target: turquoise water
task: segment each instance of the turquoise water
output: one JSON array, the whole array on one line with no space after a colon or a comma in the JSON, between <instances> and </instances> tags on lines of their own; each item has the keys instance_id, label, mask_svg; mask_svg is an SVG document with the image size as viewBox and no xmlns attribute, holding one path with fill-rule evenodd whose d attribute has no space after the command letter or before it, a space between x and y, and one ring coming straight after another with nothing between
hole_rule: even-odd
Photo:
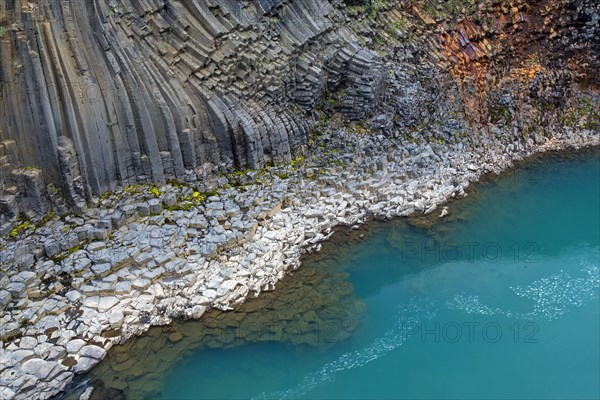
<instances>
[{"instance_id":1,"label":"turquoise water","mask_svg":"<svg viewBox=\"0 0 600 400\"><path fill-rule=\"evenodd\" d=\"M599 271L600 259L600 157L597 151L569 158L545 157L502 177L477 185L477 190L466 199L452 203L449 218L425 230L402 220L372 224L363 240L351 240L341 233L325 246L322 253L308 260L303 267L336 272L352 284L355 298L363 303L365 311L356 317L357 325L348 339L336 340L336 326L324 324L318 331L321 345L292 344L293 340L249 342L229 348L187 348L154 383L163 398L191 399L286 398L329 399L417 399L600 398L600 351ZM129 391L125 397L134 398L136 393Z\"/></svg>"}]
</instances>

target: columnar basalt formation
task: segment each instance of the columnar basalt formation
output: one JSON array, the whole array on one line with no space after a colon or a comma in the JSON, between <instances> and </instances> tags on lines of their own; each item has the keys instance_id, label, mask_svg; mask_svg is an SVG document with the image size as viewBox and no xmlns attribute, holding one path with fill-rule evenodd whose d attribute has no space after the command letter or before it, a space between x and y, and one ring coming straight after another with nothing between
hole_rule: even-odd
<instances>
[{"instance_id":1,"label":"columnar basalt formation","mask_svg":"<svg viewBox=\"0 0 600 400\"><path fill-rule=\"evenodd\" d=\"M207 163L243 168L261 166L269 162L289 161L306 139L313 123L302 114L302 109L311 109L329 84L337 86L346 81L355 82L348 95L348 112L372 108L383 78L375 53L360 48L351 33L334 27L332 20L340 19L340 12L325 1L166 1L162 0L113 2L101 1L46 1L33 3L11 0L3 5L3 27L1 69L2 90L1 113L4 209L18 202L20 211L30 210L20 198L46 196L42 193L23 191L17 182L32 179L32 170L39 169L39 182L55 184L74 207L81 207L93 196L115 188L139 182L163 183L169 179L186 179L186 174Z\"/></svg>"}]
</instances>

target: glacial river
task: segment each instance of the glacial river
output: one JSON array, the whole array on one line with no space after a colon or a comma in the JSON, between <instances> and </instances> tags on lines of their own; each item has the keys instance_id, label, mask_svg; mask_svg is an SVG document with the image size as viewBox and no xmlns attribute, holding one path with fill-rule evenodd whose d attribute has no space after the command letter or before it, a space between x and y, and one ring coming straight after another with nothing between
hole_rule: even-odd
<instances>
[{"instance_id":1,"label":"glacial river","mask_svg":"<svg viewBox=\"0 0 600 400\"><path fill-rule=\"evenodd\" d=\"M526 163L505 175L476 184L467 198L449 204L450 216L437 222L400 219L373 223L359 232L337 232L320 253L306 258L301 269L281 283L276 290L247 303L236 312L209 312L202 320L177 323L165 328L153 328L148 334L112 349L107 358L87 376L101 388L94 391L97 398L158 399L419 399L600 398L599 268L600 264L600 154L597 150L573 156L546 156Z\"/></svg>"}]
</instances>

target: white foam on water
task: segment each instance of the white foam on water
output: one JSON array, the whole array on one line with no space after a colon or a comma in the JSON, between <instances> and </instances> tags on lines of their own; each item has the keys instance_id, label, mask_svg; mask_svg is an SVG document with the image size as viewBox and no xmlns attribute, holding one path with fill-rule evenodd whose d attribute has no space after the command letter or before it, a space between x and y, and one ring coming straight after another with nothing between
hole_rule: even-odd
<instances>
[{"instance_id":1,"label":"white foam on water","mask_svg":"<svg viewBox=\"0 0 600 400\"><path fill-rule=\"evenodd\" d=\"M478 295L471 295L460 293L462 294L455 294L453 298L446 302L446 307L451 310L458 310L463 311L469 314L488 315L506 314L502 309L492 307L482 304L480 299Z\"/></svg>"},{"instance_id":2,"label":"white foam on water","mask_svg":"<svg viewBox=\"0 0 600 400\"><path fill-rule=\"evenodd\" d=\"M598 298L598 292L600 280L598 266L586 265L582 270L586 275L573 278L569 273L562 270L557 274L539 280L526 287L519 286L512 288L516 295L530 300L534 302L533 311L523 314L521 318L554 320L559 318L566 314L572 308L581 306L591 300Z\"/></svg>"},{"instance_id":3,"label":"white foam on water","mask_svg":"<svg viewBox=\"0 0 600 400\"><path fill-rule=\"evenodd\" d=\"M588 302L599 297L600 279L600 267L597 260L580 261L582 275L574 277L562 270L555 274L537 280L525 287L521 286L510 287L516 296L531 300L534 304L532 311L520 312L486 305L482 303L478 295L458 294L444 304L449 310L460 310L469 314L490 315L500 315L518 319L555 320L566 314L572 307L579 307ZM367 347L344 354L337 359L324 365L321 369L304 377L298 385L287 390L261 394L253 398L253 400L298 398L332 379L339 372L361 367L381 357L403 345L414 332L413 328L423 321L432 319L438 314L439 306L436 301L421 299L412 299L407 306L400 306L394 327Z\"/></svg>"},{"instance_id":4,"label":"white foam on water","mask_svg":"<svg viewBox=\"0 0 600 400\"><path fill-rule=\"evenodd\" d=\"M449 309L463 311L469 314L488 315L502 315L506 317L533 320L555 320L565 315L573 308L580 307L590 301L598 298L600 286L600 268L597 262L590 260L578 262L581 266L581 276L574 277L568 272L561 270L557 273L537 280L526 286L515 286L510 288L516 296L529 300L534 304L532 310L524 312L493 307L483 304L478 295L457 294L445 304Z\"/></svg>"},{"instance_id":5,"label":"white foam on water","mask_svg":"<svg viewBox=\"0 0 600 400\"><path fill-rule=\"evenodd\" d=\"M415 332L414 328L423 320L432 319L437 313L436 302L426 302L416 299L412 299L407 306L400 308L394 327L385 333L382 337L377 339L368 347L343 354L338 359L326 364L319 370L305 376L297 386L286 390L269 393L263 393L253 398L254 400L273 399L284 399L297 398L309 392L315 388L331 380L335 374L343 371L361 367L383 356L404 344Z\"/></svg>"}]
</instances>

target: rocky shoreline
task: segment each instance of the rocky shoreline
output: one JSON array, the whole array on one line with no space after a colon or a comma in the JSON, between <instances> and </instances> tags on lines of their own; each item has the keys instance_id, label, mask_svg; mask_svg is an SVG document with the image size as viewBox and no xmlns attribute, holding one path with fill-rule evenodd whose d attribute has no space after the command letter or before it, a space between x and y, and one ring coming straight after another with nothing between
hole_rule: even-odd
<instances>
[{"instance_id":1,"label":"rocky shoreline","mask_svg":"<svg viewBox=\"0 0 600 400\"><path fill-rule=\"evenodd\" d=\"M271 290L285 274L299 268L301 255L320 249L320 243L330 237L336 225L357 227L370 219L446 212L437 208L450 198L464 196L466 187L486 173L500 173L527 156L546 151L600 145L600 135L595 131L566 130L549 137L516 138L500 140L484 131L454 143L418 143L402 138L353 132L348 127L314 137L304 156L287 165L223 175L210 170L199 180L207 185L172 183L163 187L135 186L102 197L96 207L79 216L54 217L34 229L22 226L0 242L0 259L3 273L0 279L0 398L46 399L62 391L76 374L85 373L102 360L113 345L146 331L150 326L169 324L173 318L200 318L208 308L226 310L263 291Z\"/></svg>"}]
</instances>

